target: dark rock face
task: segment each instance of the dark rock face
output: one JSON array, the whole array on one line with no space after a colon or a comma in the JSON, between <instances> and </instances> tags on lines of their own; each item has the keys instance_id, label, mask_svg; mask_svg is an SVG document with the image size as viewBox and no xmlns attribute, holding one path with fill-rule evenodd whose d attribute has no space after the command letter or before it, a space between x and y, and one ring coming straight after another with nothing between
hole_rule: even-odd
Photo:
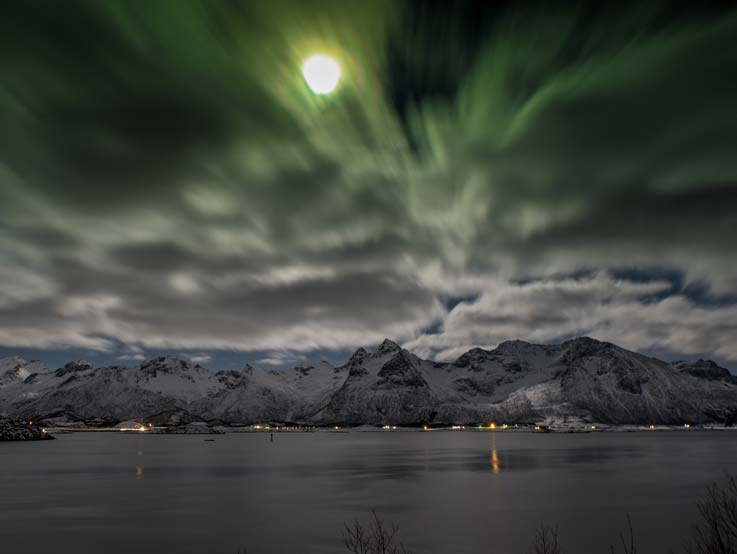
<instances>
[{"instance_id":1,"label":"dark rock face","mask_svg":"<svg viewBox=\"0 0 737 554\"><path fill-rule=\"evenodd\" d=\"M368 374L368 371L362 366L358 364L350 364L349 369L348 376L354 378L364 376Z\"/></svg>"},{"instance_id":2,"label":"dark rock face","mask_svg":"<svg viewBox=\"0 0 737 554\"><path fill-rule=\"evenodd\" d=\"M38 377L38 373L34 373L30 375L24 380L24 384L31 384L37 381Z\"/></svg>"},{"instance_id":3,"label":"dark rock face","mask_svg":"<svg viewBox=\"0 0 737 554\"><path fill-rule=\"evenodd\" d=\"M0 441L40 440L47 440L54 438L42 429L27 422L16 419L6 418L0 418Z\"/></svg>"},{"instance_id":4,"label":"dark rock face","mask_svg":"<svg viewBox=\"0 0 737 554\"><path fill-rule=\"evenodd\" d=\"M314 366L309 365L307 366L298 366L294 368L294 370L303 376L307 376L313 369L314 371Z\"/></svg>"},{"instance_id":5,"label":"dark rock face","mask_svg":"<svg viewBox=\"0 0 737 554\"><path fill-rule=\"evenodd\" d=\"M388 339L384 339L380 346L376 349L376 355L380 356L388 353L400 351L401 347L396 343Z\"/></svg>"},{"instance_id":6,"label":"dark rock face","mask_svg":"<svg viewBox=\"0 0 737 554\"><path fill-rule=\"evenodd\" d=\"M423 377L419 369L415 367L406 351L400 351L381 367L381 369L378 373L379 380L375 386L377 389L384 388L391 388L396 386L413 387L420 387L427 386L427 383Z\"/></svg>"},{"instance_id":7,"label":"dark rock face","mask_svg":"<svg viewBox=\"0 0 737 554\"><path fill-rule=\"evenodd\" d=\"M573 364L582 359L594 356L600 356L604 355L614 347L611 343L603 342L587 337L582 337L563 342L560 346L562 352L561 361L565 364Z\"/></svg>"},{"instance_id":8,"label":"dark rock face","mask_svg":"<svg viewBox=\"0 0 737 554\"><path fill-rule=\"evenodd\" d=\"M476 367L480 364L485 362L489 359L490 353L487 351L480 348L473 348L459 357L453 364L455 366L461 368L472 368Z\"/></svg>"},{"instance_id":9,"label":"dark rock face","mask_svg":"<svg viewBox=\"0 0 737 554\"><path fill-rule=\"evenodd\" d=\"M515 360L516 361L510 361L502 363L504 367L507 372L518 373L523 371L527 369L528 365L523 362Z\"/></svg>"},{"instance_id":10,"label":"dark rock face","mask_svg":"<svg viewBox=\"0 0 737 554\"><path fill-rule=\"evenodd\" d=\"M363 359L369 355L368 351L362 347L356 350L347 363L360 363Z\"/></svg>"},{"instance_id":11,"label":"dark rock face","mask_svg":"<svg viewBox=\"0 0 737 554\"><path fill-rule=\"evenodd\" d=\"M221 382L227 389L231 390L241 385L243 381L248 379L241 372L233 370L224 370L216 373L216 376L219 382Z\"/></svg>"},{"instance_id":12,"label":"dark rock face","mask_svg":"<svg viewBox=\"0 0 737 554\"><path fill-rule=\"evenodd\" d=\"M59 377L81 371L92 369L92 365L86 362L82 361L76 362L71 362L64 365L63 367L56 370L55 375Z\"/></svg>"},{"instance_id":13,"label":"dark rock face","mask_svg":"<svg viewBox=\"0 0 737 554\"><path fill-rule=\"evenodd\" d=\"M459 392L466 393L475 393L479 394L490 395L494 393L495 387L494 383L480 379L467 377L464 377L453 380L455 389Z\"/></svg>"},{"instance_id":14,"label":"dark rock face","mask_svg":"<svg viewBox=\"0 0 737 554\"><path fill-rule=\"evenodd\" d=\"M145 374L152 376L156 376L158 373L167 374L181 372L186 373L189 369L200 368L199 364L191 364L184 360L170 357L161 356L153 359L148 360L140 365L140 371Z\"/></svg>"}]
</instances>

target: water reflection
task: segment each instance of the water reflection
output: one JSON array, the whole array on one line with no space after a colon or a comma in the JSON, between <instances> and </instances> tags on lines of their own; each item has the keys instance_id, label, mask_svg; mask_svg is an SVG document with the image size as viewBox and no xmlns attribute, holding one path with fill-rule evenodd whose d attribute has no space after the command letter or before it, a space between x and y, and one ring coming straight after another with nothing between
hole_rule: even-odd
<instances>
[{"instance_id":1,"label":"water reflection","mask_svg":"<svg viewBox=\"0 0 737 554\"><path fill-rule=\"evenodd\" d=\"M492 435L492 448L491 459L492 471L495 475L500 473L500 468L498 452L496 446L496 435Z\"/></svg>"},{"instance_id":2,"label":"water reflection","mask_svg":"<svg viewBox=\"0 0 737 554\"><path fill-rule=\"evenodd\" d=\"M138 459L136 465L136 480L142 480L143 478L144 469L143 454L144 454L143 447L143 439L141 436L139 439L137 454Z\"/></svg>"},{"instance_id":3,"label":"water reflection","mask_svg":"<svg viewBox=\"0 0 737 554\"><path fill-rule=\"evenodd\" d=\"M498 474L500 473L500 469L498 453L496 449L493 449L492 452L491 456L492 470L494 474Z\"/></svg>"}]
</instances>

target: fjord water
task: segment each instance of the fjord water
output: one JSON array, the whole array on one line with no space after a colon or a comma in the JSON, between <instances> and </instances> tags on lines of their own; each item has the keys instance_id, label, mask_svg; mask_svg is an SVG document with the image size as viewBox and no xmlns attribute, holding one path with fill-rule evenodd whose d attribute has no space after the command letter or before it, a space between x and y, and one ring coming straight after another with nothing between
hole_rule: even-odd
<instances>
[{"instance_id":1,"label":"fjord water","mask_svg":"<svg viewBox=\"0 0 737 554\"><path fill-rule=\"evenodd\" d=\"M398 524L404 542L413 553L528 553L534 531L541 521L558 526L565 551L574 554L608 551L631 515L640 551L656 553L679 550L697 516L696 504L706 485L737 466L737 432L665 432L554 434L432 431L424 432L277 433L272 444L268 434L234 434L213 436L80 433L59 435L58 441L0 443L0 552L53 553L57 554L232 553L245 546L250 554L295 554L342 552L341 530L344 520L364 519L372 508Z\"/></svg>"}]
</instances>

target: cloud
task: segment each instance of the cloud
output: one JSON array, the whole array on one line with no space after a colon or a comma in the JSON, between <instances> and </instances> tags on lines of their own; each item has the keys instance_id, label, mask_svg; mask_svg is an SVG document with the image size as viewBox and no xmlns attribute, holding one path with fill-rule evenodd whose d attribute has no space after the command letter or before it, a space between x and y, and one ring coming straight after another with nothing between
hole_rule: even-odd
<instances>
[{"instance_id":1,"label":"cloud","mask_svg":"<svg viewBox=\"0 0 737 554\"><path fill-rule=\"evenodd\" d=\"M599 272L575 277L546 278L523 283L495 283L475 298L458 304L448 312L436 332L422 335L404 345L420 355L445 360L453 359L475 346L495 347L502 341L515 338L536 342L555 342L582 335L613 342L633 350L655 350L690 355L708 352L727 360L737 360L737 320L737 303L707 307L698 304L681 293L670 294L673 284L665 279L640 282L614 278L609 273Z\"/></svg>"},{"instance_id":2,"label":"cloud","mask_svg":"<svg viewBox=\"0 0 737 554\"><path fill-rule=\"evenodd\" d=\"M188 356L189 359L192 363L201 364L210 362L212 360L212 356L204 353L200 354L192 355Z\"/></svg>"},{"instance_id":3,"label":"cloud","mask_svg":"<svg viewBox=\"0 0 737 554\"><path fill-rule=\"evenodd\" d=\"M118 360L125 361L142 361L146 359L145 355L136 353L127 353L121 355L117 357Z\"/></svg>"},{"instance_id":4,"label":"cloud","mask_svg":"<svg viewBox=\"0 0 737 554\"><path fill-rule=\"evenodd\" d=\"M733 9L622 6L613 14L597 7L544 9L502 4L353 3L309 2L47 4L42 11L17 2L0 21L3 81L0 90L0 148L0 345L9 347L84 348L124 355L135 348L197 351L292 352L353 348L393 337L426 353L450 358L464 348L517 337L541 341L583 332L635 347L709 353L733 360L732 304L703 305L682 290L694 282L724 299L736 295L737 161L737 86L730 76L737 62L737 16ZM335 94L317 98L307 90L298 70L303 58L315 51L327 51L342 60L345 78ZM666 282L639 283L613 277L620 266L652 274L664 267L685 277L680 290L665 290ZM446 300L468 298L449 311Z\"/></svg>"},{"instance_id":5,"label":"cloud","mask_svg":"<svg viewBox=\"0 0 737 554\"><path fill-rule=\"evenodd\" d=\"M253 363L257 365L262 365L282 367L294 365L300 361L300 358L296 357L294 354L287 351L273 351L266 357L255 360Z\"/></svg>"}]
</instances>

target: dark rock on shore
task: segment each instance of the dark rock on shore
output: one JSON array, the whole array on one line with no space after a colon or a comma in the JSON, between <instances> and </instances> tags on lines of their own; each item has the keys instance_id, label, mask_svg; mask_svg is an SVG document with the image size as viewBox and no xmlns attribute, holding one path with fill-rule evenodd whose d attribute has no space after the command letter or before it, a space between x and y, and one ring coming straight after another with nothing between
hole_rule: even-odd
<instances>
[{"instance_id":1,"label":"dark rock on shore","mask_svg":"<svg viewBox=\"0 0 737 554\"><path fill-rule=\"evenodd\" d=\"M33 425L28 422L10 418L0 418L0 441L40 440L48 440L54 438L43 429Z\"/></svg>"}]
</instances>

